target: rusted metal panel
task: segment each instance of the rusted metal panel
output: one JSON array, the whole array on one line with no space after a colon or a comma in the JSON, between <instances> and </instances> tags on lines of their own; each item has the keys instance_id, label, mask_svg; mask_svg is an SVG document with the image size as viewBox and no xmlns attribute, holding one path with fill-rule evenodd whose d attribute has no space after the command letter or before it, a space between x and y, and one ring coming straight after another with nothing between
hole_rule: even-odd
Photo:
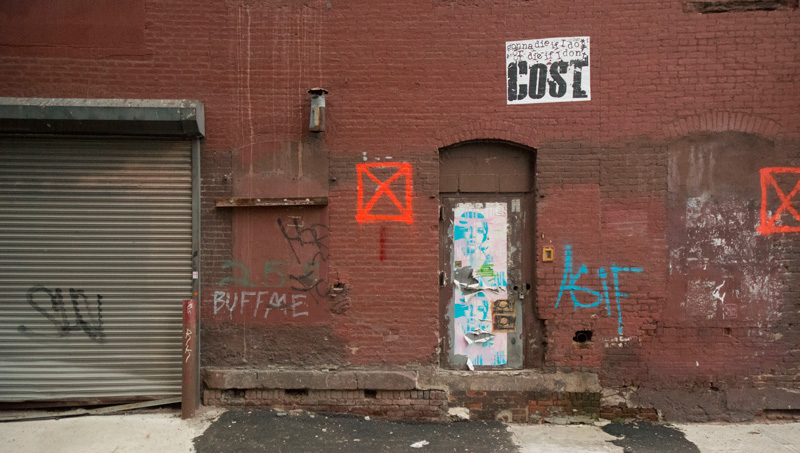
<instances>
[{"instance_id":1,"label":"rusted metal panel","mask_svg":"<svg viewBox=\"0 0 800 453\"><path fill-rule=\"evenodd\" d=\"M329 243L329 232L324 208L307 208L263 209L236 209L234 217L234 231L242 233L242 241L237 244L234 250L234 259L223 264L223 269L230 275L212 286L213 303L204 307L204 321L210 324L240 324L254 327L260 325L293 325L302 326L327 324L331 315L328 300L330 293L330 284L327 280L327 262L330 256Z\"/></svg>"},{"instance_id":2,"label":"rusted metal panel","mask_svg":"<svg viewBox=\"0 0 800 453\"><path fill-rule=\"evenodd\" d=\"M239 207L282 207L305 206L325 206L329 203L327 197L304 197L302 198L228 198L216 200L215 206L218 208Z\"/></svg>"},{"instance_id":3,"label":"rusted metal panel","mask_svg":"<svg viewBox=\"0 0 800 453\"><path fill-rule=\"evenodd\" d=\"M153 396L179 396L181 392L182 301L192 297L192 197L191 144L187 141L58 139L0 139L0 401L82 400Z\"/></svg>"}]
</instances>

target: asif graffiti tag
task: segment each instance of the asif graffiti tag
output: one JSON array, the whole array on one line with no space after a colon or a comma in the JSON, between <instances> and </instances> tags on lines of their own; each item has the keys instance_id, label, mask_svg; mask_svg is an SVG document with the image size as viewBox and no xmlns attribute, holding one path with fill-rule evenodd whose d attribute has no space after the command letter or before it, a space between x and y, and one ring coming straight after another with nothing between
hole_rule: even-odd
<instances>
[{"instance_id":1,"label":"asif graffiti tag","mask_svg":"<svg viewBox=\"0 0 800 453\"><path fill-rule=\"evenodd\" d=\"M369 163L365 164L357 164L357 211L356 218L359 223L385 221L393 221L409 223L413 223L412 206L413 186L412 181L412 168L410 163ZM372 212L375 206L383 197L388 198L397 209L396 214L379 214ZM387 180L382 181L372 173L374 169L397 169ZM396 182L401 185L404 180L402 197L405 199L402 203L392 189L392 184ZM365 203L365 185L374 187L376 183L377 187L374 194ZM365 177L374 184L365 183Z\"/></svg>"},{"instance_id":2,"label":"asif graffiti tag","mask_svg":"<svg viewBox=\"0 0 800 453\"><path fill-rule=\"evenodd\" d=\"M565 263L563 276L555 306L557 309L565 291L569 292L574 309L595 307L601 304L605 305L607 315L612 316L607 280L608 276L605 268L599 268L596 273L602 282L602 292L577 285L581 276L588 273L586 265L581 265L577 273L573 272L571 245L565 245ZM612 264L611 269L618 321L618 334L623 335L623 325L620 299L629 297L629 294L620 292L619 287L619 274L625 272L641 273L644 269L631 267L618 267ZM590 303L583 303L578 300L575 293L585 293L593 296L595 300Z\"/></svg>"},{"instance_id":3,"label":"asif graffiti tag","mask_svg":"<svg viewBox=\"0 0 800 453\"><path fill-rule=\"evenodd\" d=\"M56 328L56 336L64 337L76 330L82 330L91 340L102 342L104 338L104 333L102 315L102 295L96 295L96 305L94 309L90 308L88 299L83 290L70 288L69 291L73 313L65 306L61 288L56 288L52 290L40 285L30 287L27 293L27 300L30 306L48 320ZM35 332L23 325L19 325L18 331L27 335L48 335L39 332ZM49 310L45 307L46 301L40 305L41 298L49 298L50 304ZM74 324L70 317L74 316Z\"/></svg>"},{"instance_id":4,"label":"asif graffiti tag","mask_svg":"<svg viewBox=\"0 0 800 453\"><path fill-rule=\"evenodd\" d=\"M782 167L769 167L760 169L762 199L760 213L761 223L757 229L761 234L766 235L777 233L800 232L800 214L794 205L793 200L800 190L800 168ZM787 195L781 188L776 180L776 176L790 179L794 184L793 188ZM770 215L768 199L772 187L780 203L774 213ZM794 225L776 225L776 223L784 218L788 212L788 219Z\"/></svg>"}]
</instances>

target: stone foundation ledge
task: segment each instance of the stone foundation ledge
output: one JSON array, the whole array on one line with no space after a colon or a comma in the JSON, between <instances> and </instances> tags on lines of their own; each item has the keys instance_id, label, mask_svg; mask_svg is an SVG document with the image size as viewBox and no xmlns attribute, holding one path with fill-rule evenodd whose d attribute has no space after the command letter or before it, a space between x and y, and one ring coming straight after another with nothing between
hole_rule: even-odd
<instances>
[{"instance_id":1,"label":"stone foundation ledge","mask_svg":"<svg viewBox=\"0 0 800 453\"><path fill-rule=\"evenodd\" d=\"M301 369L282 367L255 369L231 368L205 368L202 373L204 384L203 403L207 405L230 406L264 406L324 412L336 412L402 419L444 420L454 416L448 412L453 409L462 418L489 420L500 419L518 422L535 422L543 418L595 420L600 412L600 383L595 373L542 372L538 370L516 370L467 372L440 369L428 366L388 369Z\"/></svg>"},{"instance_id":2,"label":"stone foundation ledge","mask_svg":"<svg viewBox=\"0 0 800 453\"><path fill-rule=\"evenodd\" d=\"M203 404L214 406L256 406L280 408L284 410L300 409L315 412L342 413L398 419L429 420L444 420L447 416L447 401L444 391L398 390L318 390L300 389L267 390L245 389L213 390L208 389L203 392Z\"/></svg>"},{"instance_id":3,"label":"stone foundation ledge","mask_svg":"<svg viewBox=\"0 0 800 453\"><path fill-rule=\"evenodd\" d=\"M209 389L298 389L321 390L442 390L448 393L473 390L492 391L528 391L590 393L601 392L602 388L597 373L581 372L543 372L539 370L470 371L455 371L423 366L414 368L388 369L337 369L333 370L285 368L204 368L202 374L205 387Z\"/></svg>"},{"instance_id":4,"label":"stone foundation ledge","mask_svg":"<svg viewBox=\"0 0 800 453\"><path fill-rule=\"evenodd\" d=\"M320 390L413 390L418 389L418 373L414 371L348 370L325 371L321 370L273 369L220 369L208 368L203 370L203 380L206 388L223 390L230 389L297 389Z\"/></svg>"}]
</instances>

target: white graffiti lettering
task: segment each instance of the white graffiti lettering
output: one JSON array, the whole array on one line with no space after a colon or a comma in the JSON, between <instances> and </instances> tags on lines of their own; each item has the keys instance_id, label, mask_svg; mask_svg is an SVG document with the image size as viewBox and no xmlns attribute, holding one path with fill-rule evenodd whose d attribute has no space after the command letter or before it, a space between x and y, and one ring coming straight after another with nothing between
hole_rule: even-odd
<instances>
[{"instance_id":1,"label":"white graffiti lettering","mask_svg":"<svg viewBox=\"0 0 800 453\"><path fill-rule=\"evenodd\" d=\"M295 294L271 291L214 291L213 316L224 316L226 313L231 320L236 310L241 315L254 318L260 315L264 319L268 319L271 312L281 312L284 317L292 317L309 316L307 294Z\"/></svg>"}]
</instances>

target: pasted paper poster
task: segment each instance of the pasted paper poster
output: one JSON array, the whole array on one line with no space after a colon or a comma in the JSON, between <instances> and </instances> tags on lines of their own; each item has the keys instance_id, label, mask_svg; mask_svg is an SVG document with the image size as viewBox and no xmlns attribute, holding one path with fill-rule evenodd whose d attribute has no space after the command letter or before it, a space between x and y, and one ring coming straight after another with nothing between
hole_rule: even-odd
<instances>
[{"instance_id":1,"label":"pasted paper poster","mask_svg":"<svg viewBox=\"0 0 800 453\"><path fill-rule=\"evenodd\" d=\"M549 38L506 42L507 104L521 104L587 101L591 100L590 81L590 42L589 37L570 37L568 38Z\"/></svg>"},{"instance_id":2,"label":"pasted paper poster","mask_svg":"<svg viewBox=\"0 0 800 453\"><path fill-rule=\"evenodd\" d=\"M503 300L508 300L507 289L507 234L508 225L506 203L458 203L454 212L454 246L452 274L454 278L454 354L466 355L471 363L478 366L498 366L507 364L507 333L493 330L493 307L504 307Z\"/></svg>"}]
</instances>

